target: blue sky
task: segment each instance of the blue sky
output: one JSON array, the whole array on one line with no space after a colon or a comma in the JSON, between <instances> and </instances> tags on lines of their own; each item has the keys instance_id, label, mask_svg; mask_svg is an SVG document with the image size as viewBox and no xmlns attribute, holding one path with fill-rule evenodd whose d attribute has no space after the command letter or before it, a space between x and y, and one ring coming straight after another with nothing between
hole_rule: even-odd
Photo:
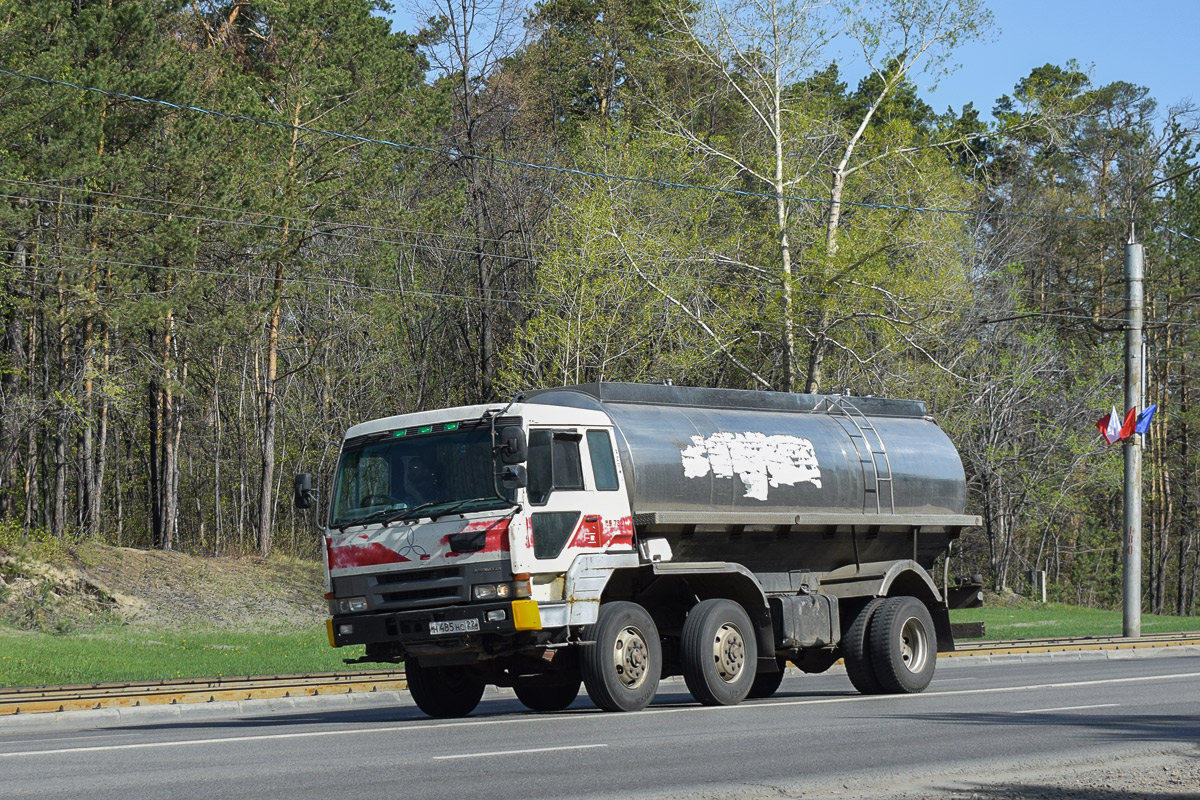
<instances>
[{"instance_id":1,"label":"blue sky","mask_svg":"<svg viewBox=\"0 0 1200 800\"><path fill-rule=\"evenodd\" d=\"M1095 86L1121 80L1148 87L1162 110L1190 98L1200 104L1200 0L991 0L988 4L996 26L990 39L961 46L953 60L961 67L940 81L936 90L929 93L927 79L916 76L924 99L938 112L971 102L987 118L997 97L1011 93L1015 83L1036 67L1048 62L1063 65L1072 57L1092 76ZM401 10L392 17L396 28L410 27L411 15ZM853 80L858 79L851 64L842 73ZM395 0L398 8L406 1Z\"/></svg>"},{"instance_id":2,"label":"blue sky","mask_svg":"<svg viewBox=\"0 0 1200 800\"><path fill-rule=\"evenodd\" d=\"M997 31L992 41L977 41L959 49L955 61L962 67L941 82L935 92L923 92L924 99L940 112L949 105L957 109L971 100L984 113L990 112L995 99L1011 92L1015 83L1033 68L1049 62L1061 65L1072 57L1091 75L1095 86L1120 80L1148 87L1162 110L1188 98L1200 102L1200 0L1028 0L993 0L989 4Z\"/></svg>"}]
</instances>

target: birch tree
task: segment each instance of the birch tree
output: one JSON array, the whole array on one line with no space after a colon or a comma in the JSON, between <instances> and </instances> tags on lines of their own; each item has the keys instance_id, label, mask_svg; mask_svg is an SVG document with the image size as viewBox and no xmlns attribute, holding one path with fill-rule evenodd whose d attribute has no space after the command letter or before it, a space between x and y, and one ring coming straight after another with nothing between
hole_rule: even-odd
<instances>
[{"instance_id":1,"label":"birch tree","mask_svg":"<svg viewBox=\"0 0 1200 800\"><path fill-rule=\"evenodd\" d=\"M807 367L802 381L805 391L819 391L833 328L853 318L857 310L839 300L862 263L864 252L842 255L846 203L852 177L876 175L893 160L919 171L913 153L934 148L936 144L889 132L870 137L879 108L920 68L939 70L957 43L985 29L989 16L977 0L885 0L867 5L800 0L740 0L709 3L695 13L681 6L673 16L674 56L692 68L713 75L729 101L744 113L744 128L714 138L700 116L661 104L663 126L689 148L726 167L726 185L747 185L770 200L769 226L774 253L770 271L780 296L778 323L782 376L779 388L791 391L801 384L798 329L803 330ZM845 105L832 115L806 81L829 65L831 43L840 35L854 40L874 81L863 84L874 89L861 109ZM801 311L796 292L802 285L807 308ZM820 239L812 235L816 223L825 231ZM803 275L796 269L803 259Z\"/></svg>"}]
</instances>

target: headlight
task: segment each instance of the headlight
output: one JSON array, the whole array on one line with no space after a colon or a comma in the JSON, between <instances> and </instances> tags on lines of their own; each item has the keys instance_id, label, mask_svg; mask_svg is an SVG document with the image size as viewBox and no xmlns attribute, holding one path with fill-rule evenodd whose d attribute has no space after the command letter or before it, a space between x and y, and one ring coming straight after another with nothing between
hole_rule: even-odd
<instances>
[{"instance_id":1,"label":"headlight","mask_svg":"<svg viewBox=\"0 0 1200 800\"><path fill-rule=\"evenodd\" d=\"M475 585L473 589L473 595L475 600L503 599L508 598L511 594L511 586L507 583L499 583L497 584L483 584Z\"/></svg>"},{"instance_id":2,"label":"headlight","mask_svg":"<svg viewBox=\"0 0 1200 800\"><path fill-rule=\"evenodd\" d=\"M348 597L334 600L330 602L331 610L333 614L342 614L362 612L368 610L368 605L366 597Z\"/></svg>"}]
</instances>

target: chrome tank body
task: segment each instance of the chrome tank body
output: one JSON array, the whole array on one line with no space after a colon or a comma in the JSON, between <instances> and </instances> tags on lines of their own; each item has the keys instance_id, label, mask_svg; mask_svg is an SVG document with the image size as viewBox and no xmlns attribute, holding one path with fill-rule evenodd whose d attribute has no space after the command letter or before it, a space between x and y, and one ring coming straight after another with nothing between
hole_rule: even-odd
<instances>
[{"instance_id":1,"label":"chrome tank body","mask_svg":"<svg viewBox=\"0 0 1200 800\"><path fill-rule=\"evenodd\" d=\"M863 561L912 558L927 566L973 518L964 516L967 489L961 459L948 437L917 401L635 384L602 383L533 391L523 401L603 410L614 424L635 526L640 535L664 535L675 553L691 560L739 560L796 570L795 543L783 543L792 534L821 534L804 537L810 569L828 570Z\"/></svg>"}]
</instances>

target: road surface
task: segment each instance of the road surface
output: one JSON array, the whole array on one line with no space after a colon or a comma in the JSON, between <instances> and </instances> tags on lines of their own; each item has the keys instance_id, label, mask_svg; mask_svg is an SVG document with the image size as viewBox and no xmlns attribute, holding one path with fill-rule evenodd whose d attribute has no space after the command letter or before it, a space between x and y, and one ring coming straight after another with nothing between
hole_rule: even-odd
<instances>
[{"instance_id":1,"label":"road surface","mask_svg":"<svg viewBox=\"0 0 1200 800\"><path fill-rule=\"evenodd\" d=\"M885 797L932 787L989 786L1021 769L1052 773L1154 754L1200 755L1200 653L1189 647L1186 652L1013 661L961 659L943 663L925 694L864 697L854 692L843 672L788 676L774 698L712 709L695 704L680 681L665 682L651 708L635 714L601 713L582 694L568 710L554 714L530 714L510 694L489 694L470 718L450 721L426 719L402 692L356 701L315 698L287 705L262 701L204 706L52 714L0 719L0 796L6 800L180 798L266 799L518 797L522 798L648 798ZM1177 794L1148 794L1153 797L1200 797L1200 786L1183 786Z\"/></svg>"}]
</instances>

